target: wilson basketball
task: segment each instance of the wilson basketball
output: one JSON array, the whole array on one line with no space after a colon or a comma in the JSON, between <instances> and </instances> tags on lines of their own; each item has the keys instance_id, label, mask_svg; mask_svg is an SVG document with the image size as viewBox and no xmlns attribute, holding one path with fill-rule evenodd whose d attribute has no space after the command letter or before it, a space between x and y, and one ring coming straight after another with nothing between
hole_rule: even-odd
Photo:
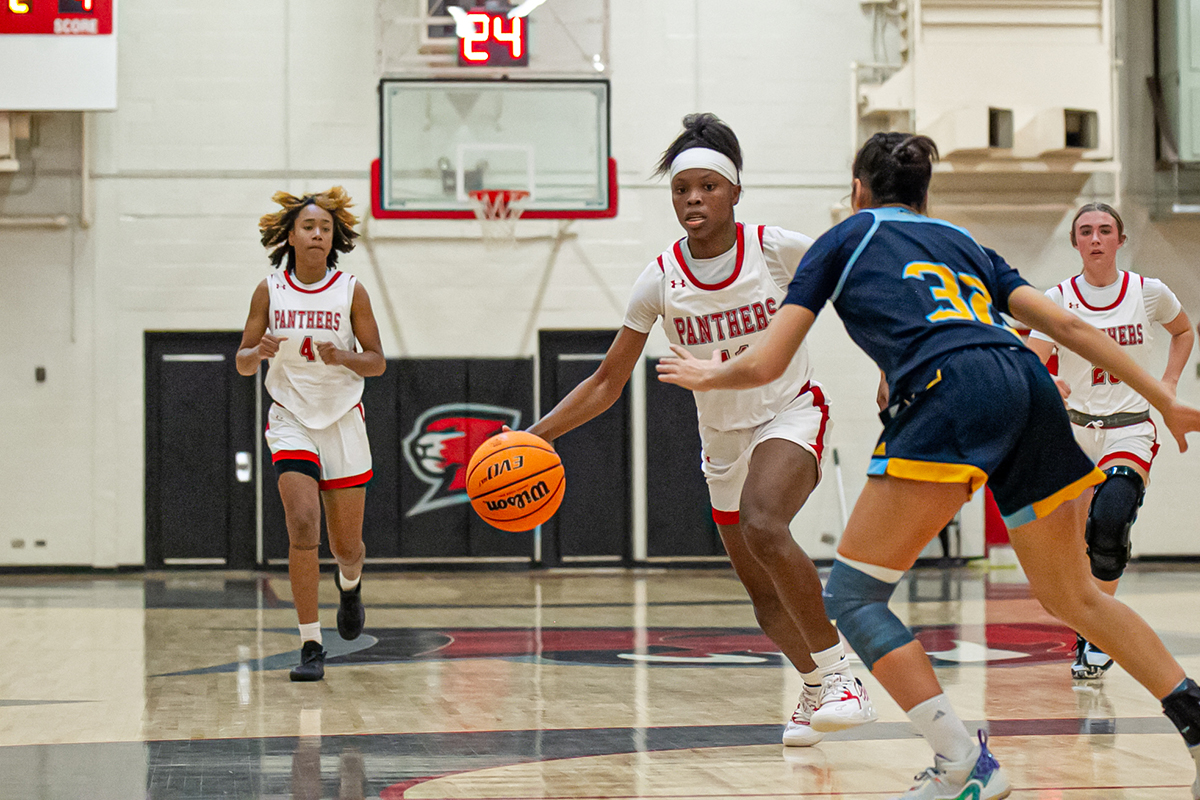
<instances>
[{"instance_id":1,"label":"wilson basketball","mask_svg":"<svg viewBox=\"0 0 1200 800\"><path fill-rule=\"evenodd\" d=\"M528 531L550 519L560 506L565 490L565 476L560 457L547 442L532 434L522 431L509 431L494 436L482 444L471 457L467 472L467 490L472 506L482 519L498 529L510 532Z\"/></svg>"}]
</instances>

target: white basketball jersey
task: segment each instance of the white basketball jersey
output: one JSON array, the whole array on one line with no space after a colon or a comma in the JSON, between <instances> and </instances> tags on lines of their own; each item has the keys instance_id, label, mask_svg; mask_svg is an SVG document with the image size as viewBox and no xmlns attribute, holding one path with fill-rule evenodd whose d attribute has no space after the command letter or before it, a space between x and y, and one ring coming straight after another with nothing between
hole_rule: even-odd
<instances>
[{"instance_id":1,"label":"white basketball jersey","mask_svg":"<svg viewBox=\"0 0 1200 800\"><path fill-rule=\"evenodd\" d=\"M339 349L354 350L356 341L351 324L351 307L356 279L352 276L330 268L325 278L312 285L301 284L287 269L277 270L267 278L269 291L268 332L273 336L286 338L270 362L265 384L273 400L295 415L305 426L314 429L323 429L334 423L360 402L363 388L363 378L345 366L324 364L316 347L319 342L331 342Z\"/></svg>"},{"instance_id":2,"label":"white basketball jersey","mask_svg":"<svg viewBox=\"0 0 1200 800\"><path fill-rule=\"evenodd\" d=\"M1109 306L1097 307L1088 303L1084 296L1086 289L1078 275L1059 284L1057 293L1051 291L1048 295L1060 305L1111 336L1139 365L1146 366L1151 355L1152 326L1145 307L1142 277L1136 274L1120 271L1121 289L1116 301ZM1125 384L1082 357L1063 347L1058 347L1058 376L1069 384L1071 393L1067 401L1068 407L1087 414L1099 416L1148 410L1148 402Z\"/></svg>"},{"instance_id":3,"label":"white basketball jersey","mask_svg":"<svg viewBox=\"0 0 1200 800\"><path fill-rule=\"evenodd\" d=\"M760 227L747 230L738 222L735 266L731 276L716 284L704 284L697 280L688 268L680 242L659 256L657 262L664 273L663 326L670 342L683 346L699 359L708 359L718 350L724 360L736 357L763 337L786 292L773 280L762 250ZM797 396L812 376L806 346L802 344L782 376L769 384L753 389L694 392L700 425L720 430L735 430L755 427L771 419Z\"/></svg>"}]
</instances>

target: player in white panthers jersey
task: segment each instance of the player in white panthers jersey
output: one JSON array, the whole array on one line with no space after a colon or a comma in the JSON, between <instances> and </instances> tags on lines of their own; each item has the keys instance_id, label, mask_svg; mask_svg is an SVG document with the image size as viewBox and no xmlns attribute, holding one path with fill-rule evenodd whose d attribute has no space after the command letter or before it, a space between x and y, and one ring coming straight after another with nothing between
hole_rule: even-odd
<instances>
[{"instance_id":1,"label":"player in white panthers jersey","mask_svg":"<svg viewBox=\"0 0 1200 800\"><path fill-rule=\"evenodd\" d=\"M283 209L260 219L263 246L273 249L269 260L279 269L256 287L237 358L238 371L245 376L257 374L262 360L270 361L265 384L273 400L265 433L276 471L289 534L289 573L302 643L301 664L290 672L292 681L315 681L324 677L324 658L318 608L321 508L324 504L331 550L338 563L334 578L339 590L338 631L345 640L359 637L365 621L361 582L363 559L362 524L366 485L373 473L361 399L364 377L382 374L386 365L367 291L352 277L335 269L339 253L352 250L356 218L349 212L350 199L340 186L323 193L298 198L280 191L273 198Z\"/></svg>"},{"instance_id":2,"label":"player in white panthers jersey","mask_svg":"<svg viewBox=\"0 0 1200 800\"><path fill-rule=\"evenodd\" d=\"M713 516L736 573L748 591L762 629L801 672L806 687L783 737L785 745L808 746L821 740L823 730L838 730L877 718L860 682L852 676L839 636L826 617L816 568L791 536L789 524L818 481L829 429L828 403L821 386L812 379L803 349L779 379L760 389L696 394L702 449L702 466L709 488ZM659 317L670 340L704 357L735 358L764 333L811 238L779 228L736 224L733 211L740 195L741 152L734 132L712 114L693 114L684 118L684 131L663 154L658 174L668 174L676 217L688 234L649 264L636 283L623 325L598 369L529 430L550 441L604 412L620 396Z\"/></svg>"},{"instance_id":3,"label":"player in white panthers jersey","mask_svg":"<svg viewBox=\"0 0 1200 800\"><path fill-rule=\"evenodd\" d=\"M1131 553L1130 530L1141 504L1158 443L1147 400L1120 381L1066 348L1058 348L1050 337L1035 331L1031 335L1028 344L1046 364L1057 348L1057 380L1065 400L1075 437L1083 450L1109 477L1094 491L1085 531L1092 572L1103 590L1113 595ZM1108 204L1094 203L1083 206L1075 215L1070 234L1072 245L1081 253L1082 272L1045 292L1048 298L1107 333L1143 367L1149 366L1154 323L1161 325L1171 337L1163 381L1174 389L1189 358L1194 338L1189 319L1172 291L1163 282L1116 268L1116 254L1126 239L1120 214ZM1112 658L1079 636L1071 675L1078 679L1098 679L1112 664Z\"/></svg>"}]
</instances>

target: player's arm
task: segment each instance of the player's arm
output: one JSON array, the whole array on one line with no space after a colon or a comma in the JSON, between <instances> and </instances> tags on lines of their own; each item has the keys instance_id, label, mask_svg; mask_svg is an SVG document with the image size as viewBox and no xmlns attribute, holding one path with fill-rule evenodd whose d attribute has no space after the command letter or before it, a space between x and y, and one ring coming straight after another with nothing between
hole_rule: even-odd
<instances>
[{"instance_id":1,"label":"player's arm","mask_svg":"<svg viewBox=\"0 0 1200 800\"><path fill-rule=\"evenodd\" d=\"M1187 447L1184 433L1200 430L1200 411L1177 402L1171 389L1161 381L1155 379L1141 367L1106 334L1075 315L1059 307L1039 292L1026 284L1017 287L1008 296L1009 312L1017 319L1034 329L1047 334L1063 346L1079 354L1123 381L1145 398L1163 414L1164 421L1175 437L1182 453Z\"/></svg>"},{"instance_id":2,"label":"player's arm","mask_svg":"<svg viewBox=\"0 0 1200 800\"><path fill-rule=\"evenodd\" d=\"M248 318L244 328L242 339L235 357L237 371L243 376L251 376L257 373L261 361L274 356L278 351L280 341L285 341L287 337L276 337L266 333L269 321L269 291L265 278L256 288L253 294Z\"/></svg>"},{"instance_id":3,"label":"player's arm","mask_svg":"<svg viewBox=\"0 0 1200 800\"><path fill-rule=\"evenodd\" d=\"M649 335L623 325L596 371L577 386L546 415L527 430L545 440L551 441L598 416L612 406L620 396L640 358Z\"/></svg>"},{"instance_id":4,"label":"player's arm","mask_svg":"<svg viewBox=\"0 0 1200 800\"><path fill-rule=\"evenodd\" d=\"M1193 347L1195 336L1189 319L1185 312L1181 310L1177 316L1163 327L1171 336L1168 352L1167 364L1163 376L1163 382L1168 385L1174 394L1183 371L1187 364Z\"/></svg>"},{"instance_id":5,"label":"player's arm","mask_svg":"<svg viewBox=\"0 0 1200 800\"><path fill-rule=\"evenodd\" d=\"M683 347L670 345L676 357L662 358L657 366L659 380L697 391L706 391L716 389L747 389L764 385L779 378L785 371L815 320L813 311L798 305L789 303L782 306L771 320L765 337L740 355L722 362L720 352L715 352L710 360L697 359Z\"/></svg>"},{"instance_id":6,"label":"player's arm","mask_svg":"<svg viewBox=\"0 0 1200 800\"><path fill-rule=\"evenodd\" d=\"M356 282L351 303L351 325L362 352L338 349L332 342L322 341L315 343L319 356L324 363L341 365L364 377L380 376L386 370L386 360L383 354L379 332L367 292L361 283Z\"/></svg>"}]
</instances>

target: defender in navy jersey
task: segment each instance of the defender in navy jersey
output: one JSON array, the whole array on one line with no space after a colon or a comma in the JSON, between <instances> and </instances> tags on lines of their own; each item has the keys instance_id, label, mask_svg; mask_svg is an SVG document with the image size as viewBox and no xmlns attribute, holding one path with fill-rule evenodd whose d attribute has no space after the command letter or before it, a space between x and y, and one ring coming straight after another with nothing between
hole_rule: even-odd
<instances>
[{"instance_id":1,"label":"defender in navy jersey","mask_svg":"<svg viewBox=\"0 0 1200 800\"><path fill-rule=\"evenodd\" d=\"M1141 369L1109 336L1052 303L962 229L923 215L936 147L928 137L893 133L876 135L856 154L851 201L857 213L818 239L802 261L766 337L737 359L700 361L680 347L659 365L660 379L699 391L751 387L772 379L787 364L827 301L832 301L850 335L885 371L890 390L883 432L871 462L870 475L846 527L825 592L827 610L851 645L933 748L935 762L902 797L906 800L999 800L1013 791L979 731L977 744L950 705L921 646L886 605L899 579L974 491L988 480L1011 527L1010 536L1033 592L1046 609L1105 649L1163 703L1164 711L1182 733L1200 767L1200 691L1141 617L1093 584L1081 539L1085 489L1105 479L1075 443L1057 388L1035 355L1005 328L996 312L1006 312L1128 383L1159 410L1182 450L1185 432L1200 430L1200 411L1179 404L1170 390ZM1200 776L1192 793L1200 798Z\"/></svg>"}]
</instances>

